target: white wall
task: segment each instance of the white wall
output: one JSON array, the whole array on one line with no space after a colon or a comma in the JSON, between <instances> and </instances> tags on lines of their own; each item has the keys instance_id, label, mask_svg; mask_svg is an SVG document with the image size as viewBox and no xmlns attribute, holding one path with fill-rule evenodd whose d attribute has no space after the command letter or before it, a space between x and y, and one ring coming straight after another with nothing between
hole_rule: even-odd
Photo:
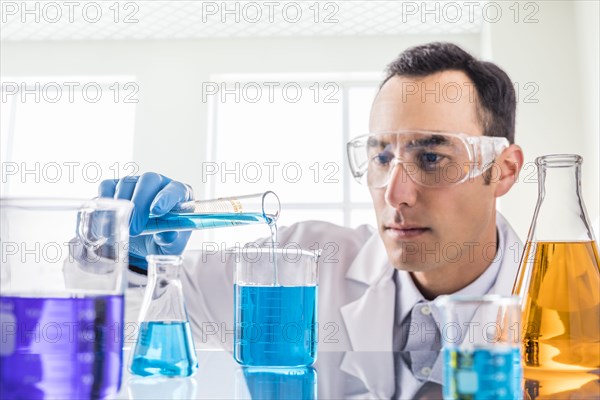
<instances>
[{"instance_id":1,"label":"white wall","mask_svg":"<svg viewBox=\"0 0 600 400\"><path fill-rule=\"evenodd\" d=\"M535 16L537 23L515 23L512 18L502 18L499 23L489 24L486 40L491 50L491 58L508 72L513 81L518 82L521 94L517 108L516 140L524 149L526 162L531 163L541 154L574 153L584 156L582 188L585 202L592 221L598 219L599 162L598 134L598 74L598 2L584 2L546 1L538 2L539 10ZM531 221L537 197L537 178L534 183L521 182L502 199L502 209L518 233L524 239ZM533 93L531 89L523 90L523 83L533 83L539 90L531 99L538 99L537 103L525 102L524 96ZM512 2L502 2L504 15L512 15ZM522 181L533 172L533 167L528 165L521 175Z\"/></svg>"},{"instance_id":2,"label":"white wall","mask_svg":"<svg viewBox=\"0 0 600 400\"><path fill-rule=\"evenodd\" d=\"M539 2L538 24L515 23L512 18L502 18L500 22L488 25L481 41L480 35L376 37L223 39L139 41L3 42L1 68L3 76L76 75L136 75L140 90L136 118L134 158L142 170L155 170L192 184L198 193L202 192L200 165L205 154L208 111L201 94L202 83L208 81L210 74L225 73L356 72L382 71L386 64L407 46L435 40L452 40L476 55L483 55L498 63L519 85L520 94L517 119L517 142L523 146L528 163L541 154L574 152L585 157L583 189L590 216L595 221L598 217L598 131L598 3L585 1L574 3L562 2ZM530 224L537 196L537 185L521 183L502 200L501 208L523 239ZM540 89L533 97L538 103L525 103L524 98L533 91L524 87L529 81ZM510 15L510 3L502 3L505 15Z\"/></svg>"},{"instance_id":3,"label":"white wall","mask_svg":"<svg viewBox=\"0 0 600 400\"><path fill-rule=\"evenodd\" d=\"M140 89L136 115L134 159L142 171L157 171L191 184L197 192L202 192L200 164L205 156L208 105L202 102L202 82L209 82L209 75L223 73L246 73L379 72L406 47L429 41L446 39L440 36L312 38L219 39L151 41L40 42L2 43L2 76L20 77L46 75L135 75ZM478 34L453 38L467 49L477 53L480 46Z\"/></svg>"},{"instance_id":4,"label":"white wall","mask_svg":"<svg viewBox=\"0 0 600 400\"><path fill-rule=\"evenodd\" d=\"M599 224L600 216L600 191L599 187L600 155L600 64L600 24L599 20L600 10L600 3L596 1L578 1L575 5L575 19L580 81L582 117L582 131L584 135L585 149L583 153L584 159L584 169L583 178L585 185L583 189L586 196L586 205L592 221L595 225L597 241L600 234Z\"/></svg>"}]
</instances>

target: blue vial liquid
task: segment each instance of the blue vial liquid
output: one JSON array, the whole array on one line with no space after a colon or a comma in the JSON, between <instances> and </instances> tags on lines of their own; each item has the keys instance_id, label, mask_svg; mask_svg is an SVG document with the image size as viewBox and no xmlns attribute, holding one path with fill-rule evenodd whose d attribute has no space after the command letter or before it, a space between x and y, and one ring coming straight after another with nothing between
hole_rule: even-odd
<instances>
[{"instance_id":1,"label":"blue vial liquid","mask_svg":"<svg viewBox=\"0 0 600 400\"><path fill-rule=\"evenodd\" d=\"M190 322L143 322L140 327L139 337L134 350L131 364L129 369L132 374L143 376L185 377L193 375L197 369L198 365L189 323Z\"/></svg>"},{"instance_id":2,"label":"blue vial liquid","mask_svg":"<svg viewBox=\"0 0 600 400\"><path fill-rule=\"evenodd\" d=\"M290 367L310 366L316 360L317 344L316 322L317 318L317 286L254 286L234 285L234 357L237 362L246 366Z\"/></svg>"},{"instance_id":3,"label":"blue vial liquid","mask_svg":"<svg viewBox=\"0 0 600 400\"><path fill-rule=\"evenodd\" d=\"M262 223L273 224L274 220L260 213L226 213L204 214L188 214L168 213L160 217L150 217L144 231L140 234L147 234L168 231L174 231L197 230L246 225Z\"/></svg>"},{"instance_id":4,"label":"blue vial liquid","mask_svg":"<svg viewBox=\"0 0 600 400\"><path fill-rule=\"evenodd\" d=\"M455 348L444 349L444 383L443 387L444 399L475 400L493 399L498 400L507 400L522 399L521 381L522 377L522 368L520 362L520 348L496 346L492 348L476 348L472 351L460 351Z\"/></svg>"},{"instance_id":5,"label":"blue vial liquid","mask_svg":"<svg viewBox=\"0 0 600 400\"><path fill-rule=\"evenodd\" d=\"M113 398L118 393L121 383L123 332L123 295L114 295L97 296L53 298L6 296L0 296L0 320L3 338L0 342L0 399L92 399Z\"/></svg>"}]
</instances>

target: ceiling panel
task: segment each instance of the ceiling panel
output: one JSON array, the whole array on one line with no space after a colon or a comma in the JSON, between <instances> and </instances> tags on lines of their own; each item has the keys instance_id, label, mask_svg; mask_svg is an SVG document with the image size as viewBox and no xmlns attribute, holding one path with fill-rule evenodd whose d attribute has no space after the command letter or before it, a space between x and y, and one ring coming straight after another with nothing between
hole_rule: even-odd
<instances>
[{"instance_id":1,"label":"ceiling panel","mask_svg":"<svg viewBox=\"0 0 600 400\"><path fill-rule=\"evenodd\" d=\"M482 9L471 2L363 1L227 1L108 1L38 1L34 2L2 1L2 16L0 35L1 41L52 40L113 40L136 39L178 39L224 37L357 36L415 34L453 34L480 33L482 24Z\"/></svg>"}]
</instances>

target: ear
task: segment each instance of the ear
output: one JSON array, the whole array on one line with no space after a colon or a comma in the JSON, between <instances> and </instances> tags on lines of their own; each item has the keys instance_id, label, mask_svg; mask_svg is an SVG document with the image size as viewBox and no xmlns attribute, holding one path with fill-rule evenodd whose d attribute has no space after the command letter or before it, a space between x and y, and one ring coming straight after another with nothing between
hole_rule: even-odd
<instances>
[{"instance_id":1,"label":"ear","mask_svg":"<svg viewBox=\"0 0 600 400\"><path fill-rule=\"evenodd\" d=\"M517 181L519 173L523 165L524 156L520 146L513 144L503 151L503 153L496 159L496 168L499 168L499 177L496 178L495 196L498 197L502 196L508 192Z\"/></svg>"}]
</instances>

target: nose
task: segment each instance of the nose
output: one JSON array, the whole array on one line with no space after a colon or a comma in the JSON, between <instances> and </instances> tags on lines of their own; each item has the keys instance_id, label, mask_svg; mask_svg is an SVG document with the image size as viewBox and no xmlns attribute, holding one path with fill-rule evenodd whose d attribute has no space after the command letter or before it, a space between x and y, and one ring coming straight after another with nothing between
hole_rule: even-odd
<instances>
[{"instance_id":1,"label":"nose","mask_svg":"<svg viewBox=\"0 0 600 400\"><path fill-rule=\"evenodd\" d=\"M419 185L415 183L408 173L407 173L403 164L401 163L397 163L390 173L390 180L386 188L385 197L386 203L393 208L398 208L403 205L410 207L415 205L418 195Z\"/></svg>"}]
</instances>

